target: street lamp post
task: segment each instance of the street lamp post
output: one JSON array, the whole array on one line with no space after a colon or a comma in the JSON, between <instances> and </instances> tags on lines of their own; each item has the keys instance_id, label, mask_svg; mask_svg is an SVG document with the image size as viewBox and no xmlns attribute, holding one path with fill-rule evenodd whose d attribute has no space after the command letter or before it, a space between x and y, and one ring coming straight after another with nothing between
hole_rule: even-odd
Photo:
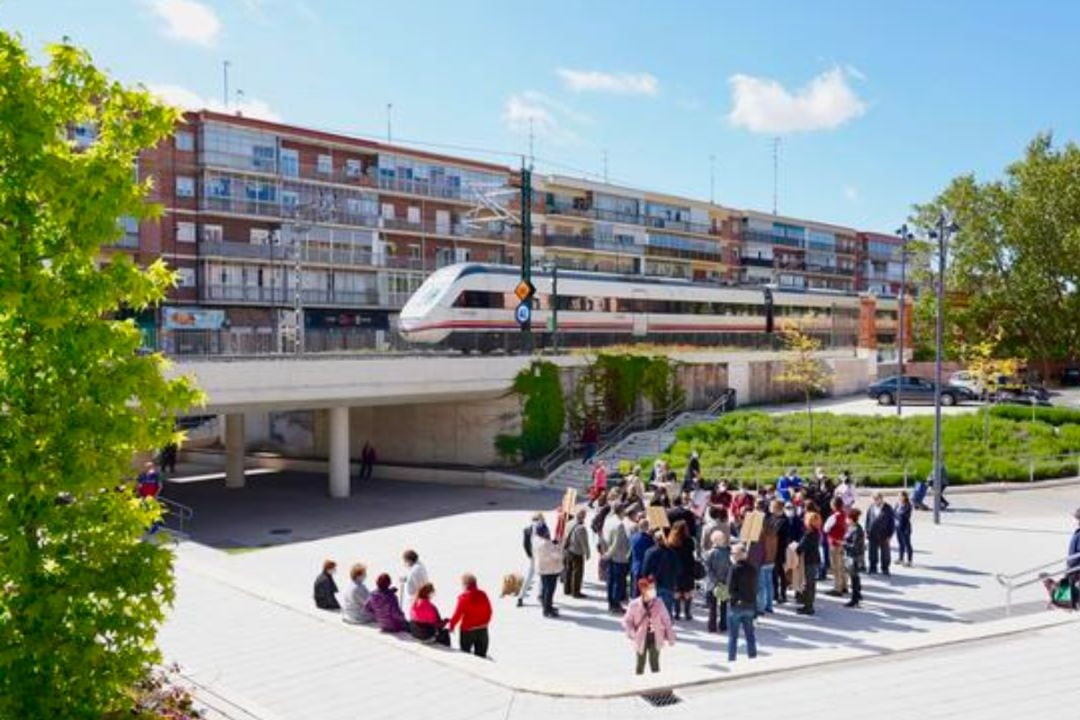
<instances>
[{"instance_id":1,"label":"street lamp post","mask_svg":"<svg viewBox=\"0 0 1080 720\"><path fill-rule=\"evenodd\" d=\"M959 231L959 226L942 213L937 221L936 230L930 232L930 237L938 241L938 261L936 291L936 338L935 361L935 407L933 469L934 501L933 515L935 524L940 524L942 481L943 475L941 402L943 345L943 322L944 284L946 256L947 235Z\"/></svg>"},{"instance_id":2,"label":"street lamp post","mask_svg":"<svg viewBox=\"0 0 1080 720\"><path fill-rule=\"evenodd\" d=\"M898 354L897 365L897 390L896 405L898 417L902 417L902 394L900 390L900 378L903 374L904 358L904 318L906 291L906 243L913 238L913 234L909 232L906 222L896 232L901 241L901 283L899 295L897 339Z\"/></svg>"}]
</instances>

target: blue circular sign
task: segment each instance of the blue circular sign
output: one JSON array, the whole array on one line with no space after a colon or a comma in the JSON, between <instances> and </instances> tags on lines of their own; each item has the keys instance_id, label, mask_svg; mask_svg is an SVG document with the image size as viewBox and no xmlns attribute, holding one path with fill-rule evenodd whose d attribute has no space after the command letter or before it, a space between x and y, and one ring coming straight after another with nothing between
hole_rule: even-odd
<instances>
[{"instance_id":1,"label":"blue circular sign","mask_svg":"<svg viewBox=\"0 0 1080 720\"><path fill-rule=\"evenodd\" d=\"M524 325L530 322L531 316L531 305L527 302L522 302L516 307L515 314L515 318L520 325Z\"/></svg>"}]
</instances>

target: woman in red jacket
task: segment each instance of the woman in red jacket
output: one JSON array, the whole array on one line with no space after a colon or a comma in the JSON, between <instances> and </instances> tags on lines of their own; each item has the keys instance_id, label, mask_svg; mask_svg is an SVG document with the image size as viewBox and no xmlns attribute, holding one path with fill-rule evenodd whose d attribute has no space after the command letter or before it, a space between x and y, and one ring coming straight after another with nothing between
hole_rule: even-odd
<instances>
[{"instance_id":1,"label":"woman in red jacket","mask_svg":"<svg viewBox=\"0 0 1080 720\"><path fill-rule=\"evenodd\" d=\"M459 595L456 607L450 621L449 629L451 632L460 625L459 645L463 652L475 654L479 657L486 657L489 641L488 626L491 620L492 610L487 594L478 588L476 577L469 572L462 576L463 592Z\"/></svg>"}]
</instances>

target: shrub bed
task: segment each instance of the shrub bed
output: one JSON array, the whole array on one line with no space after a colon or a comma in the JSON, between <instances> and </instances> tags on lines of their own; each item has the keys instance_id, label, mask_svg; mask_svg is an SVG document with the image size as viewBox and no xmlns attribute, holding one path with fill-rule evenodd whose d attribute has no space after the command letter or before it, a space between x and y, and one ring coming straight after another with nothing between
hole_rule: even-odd
<instances>
[{"instance_id":1,"label":"shrub bed","mask_svg":"<svg viewBox=\"0 0 1080 720\"><path fill-rule=\"evenodd\" d=\"M1057 426L1069 424L1080 424L1080 410L1062 407L1041 407L1037 406L1034 410L1035 421ZM1021 422L1030 422L1032 418L1032 408L1021 405L996 405L990 409L991 416Z\"/></svg>"},{"instance_id":2,"label":"shrub bed","mask_svg":"<svg viewBox=\"0 0 1080 720\"><path fill-rule=\"evenodd\" d=\"M692 449L699 452L704 476L709 479L724 477L748 483L773 482L787 467L796 467L804 476L821 464L831 476L848 469L860 484L901 485L907 469L909 484L930 474L933 450L933 418L926 416L905 418L840 415L819 412L814 415L814 448L810 447L807 419L804 412L780 415L737 411L712 422L681 429L673 446L663 455L675 469L683 468ZM1080 450L1080 423L1037 421L1032 424L1029 408L1025 418L1011 419L1011 413L992 412L987 426L981 414L944 417L942 432L946 468L951 485L989 481L1028 481L1032 468L1036 480L1077 475Z\"/></svg>"}]
</instances>

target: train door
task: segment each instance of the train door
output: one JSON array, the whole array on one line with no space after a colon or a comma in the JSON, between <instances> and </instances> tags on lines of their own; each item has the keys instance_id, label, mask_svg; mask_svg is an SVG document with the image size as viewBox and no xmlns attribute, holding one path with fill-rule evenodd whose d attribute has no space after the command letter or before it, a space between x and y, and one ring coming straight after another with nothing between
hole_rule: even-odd
<instances>
[{"instance_id":1,"label":"train door","mask_svg":"<svg viewBox=\"0 0 1080 720\"><path fill-rule=\"evenodd\" d=\"M631 306L633 321L633 333L634 337L645 337L648 333L648 320L646 302L645 291L641 289L634 289L632 292L632 302Z\"/></svg>"}]
</instances>

